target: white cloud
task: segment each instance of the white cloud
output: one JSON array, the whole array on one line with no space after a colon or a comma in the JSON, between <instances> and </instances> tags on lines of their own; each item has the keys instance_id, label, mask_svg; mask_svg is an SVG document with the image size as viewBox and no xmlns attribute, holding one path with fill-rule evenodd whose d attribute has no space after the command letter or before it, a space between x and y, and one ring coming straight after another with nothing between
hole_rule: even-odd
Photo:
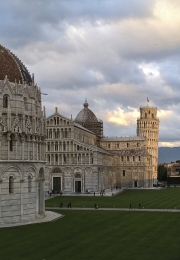
<instances>
[{"instance_id":1,"label":"white cloud","mask_svg":"<svg viewBox=\"0 0 180 260\"><path fill-rule=\"evenodd\" d=\"M179 32L180 22L180 2L176 0L136 0L124 1L120 0L106 1L81 1L75 0L49 1L45 0L27 1L19 0L15 1L1 1L0 20L1 26L0 31L2 44L11 49L27 66L30 72L35 72L35 80L41 88L49 96L42 96L43 102L46 106L47 116L54 112L55 106L59 107L59 112L68 117L72 114L74 118L82 108L86 96L93 112L100 118L104 120L105 133L117 135L122 134L135 135L136 122L139 107L146 105L146 97L150 99L149 105L156 106L159 110L158 114L160 119L160 144L174 145L179 143L180 130L180 120L179 116L180 102L179 84L180 80L180 36Z\"/></svg>"}]
</instances>

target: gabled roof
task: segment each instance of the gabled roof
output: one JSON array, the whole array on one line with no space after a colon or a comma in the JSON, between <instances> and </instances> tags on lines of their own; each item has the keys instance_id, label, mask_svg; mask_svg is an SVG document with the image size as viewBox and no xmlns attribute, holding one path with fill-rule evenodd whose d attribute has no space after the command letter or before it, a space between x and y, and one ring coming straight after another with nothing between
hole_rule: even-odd
<instances>
[{"instance_id":1,"label":"gabled roof","mask_svg":"<svg viewBox=\"0 0 180 260\"><path fill-rule=\"evenodd\" d=\"M74 121L74 126L81 129L94 135L95 135L95 133L91 131L79 124L75 122Z\"/></svg>"}]
</instances>

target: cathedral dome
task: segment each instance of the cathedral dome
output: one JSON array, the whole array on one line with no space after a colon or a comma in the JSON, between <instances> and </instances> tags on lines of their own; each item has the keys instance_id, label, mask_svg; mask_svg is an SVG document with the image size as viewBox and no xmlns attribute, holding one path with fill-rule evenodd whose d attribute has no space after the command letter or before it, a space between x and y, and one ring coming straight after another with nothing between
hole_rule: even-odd
<instances>
[{"instance_id":1,"label":"cathedral dome","mask_svg":"<svg viewBox=\"0 0 180 260\"><path fill-rule=\"evenodd\" d=\"M10 82L14 82L17 81L17 83L22 83L27 82L25 83L30 84L32 81L32 79L27 69L24 65L12 52L1 45L0 46L0 80L4 80L6 75Z\"/></svg>"},{"instance_id":2,"label":"cathedral dome","mask_svg":"<svg viewBox=\"0 0 180 260\"><path fill-rule=\"evenodd\" d=\"M75 122L80 123L87 123L98 122L98 120L94 113L88 108L89 103L88 105L87 101L87 99L84 104L84 108L79 112L75 119Z\"/></svg>"}]
</instances>

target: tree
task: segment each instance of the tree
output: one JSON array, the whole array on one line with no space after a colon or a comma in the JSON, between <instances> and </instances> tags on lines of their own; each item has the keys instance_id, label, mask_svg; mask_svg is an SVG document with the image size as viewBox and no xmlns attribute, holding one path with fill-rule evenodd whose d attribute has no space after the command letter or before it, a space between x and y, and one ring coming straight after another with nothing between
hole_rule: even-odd
<instances>
[{"instance_id":1,"label":"tree","mask_svg":"<svg viewBox=\"0 0 180 260\"><path fill-rule=\"evenodd\" d=\"M167 181L167 168L162 164L163 165L158 165L158 181Z\"/></svg>"}]
</instances>

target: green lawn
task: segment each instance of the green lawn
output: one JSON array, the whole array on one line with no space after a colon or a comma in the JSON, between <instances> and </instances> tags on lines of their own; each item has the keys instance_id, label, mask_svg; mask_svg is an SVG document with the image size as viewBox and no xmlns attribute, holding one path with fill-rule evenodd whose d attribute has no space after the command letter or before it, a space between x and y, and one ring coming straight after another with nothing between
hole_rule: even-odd
<instances>
[{"instance_id":1,"label":"green lawn","mask_svg":"<svg viewBox=\"0 0 180 260\"><path fill-rule=\"evenodd\" d=\"M67 211L65 210L61 212L66 216L54 222L10 228L0 229L1 234L0 239L0 258L3 260L44 260L57 260L61 259L70 260L114 260L118 259L125 260L157 260L180 260L180 252L179 248L180 242L180 223L178 220L180 217L180 213L144 212L128 212L110 211L106 212L102 211Z\"/></svg>"},{"instance_id":2,"label":"green lawn","mask_svg":"<svg viewBox=\"0 0 180 260\"><path fill-rule=\"evenodd\" d=\"M67 207L67 206L70 201L73 207L94 207L95 202L99 207L107 207L111 208L113 207L124 208L128 208L131 202L133 208L138 208L139 202L144 208L163 209L173 209L175 208L180 209L180 188L166 188L168 189L150 190L127 190L115 196L111 197L90 196L85 197L81 196L73 197L74 196L68 197L64 196L60 197L52 198L46 201L46 207L59 207L60 202L63 202L63 207Z\"/></svg>"}]
</instances>

